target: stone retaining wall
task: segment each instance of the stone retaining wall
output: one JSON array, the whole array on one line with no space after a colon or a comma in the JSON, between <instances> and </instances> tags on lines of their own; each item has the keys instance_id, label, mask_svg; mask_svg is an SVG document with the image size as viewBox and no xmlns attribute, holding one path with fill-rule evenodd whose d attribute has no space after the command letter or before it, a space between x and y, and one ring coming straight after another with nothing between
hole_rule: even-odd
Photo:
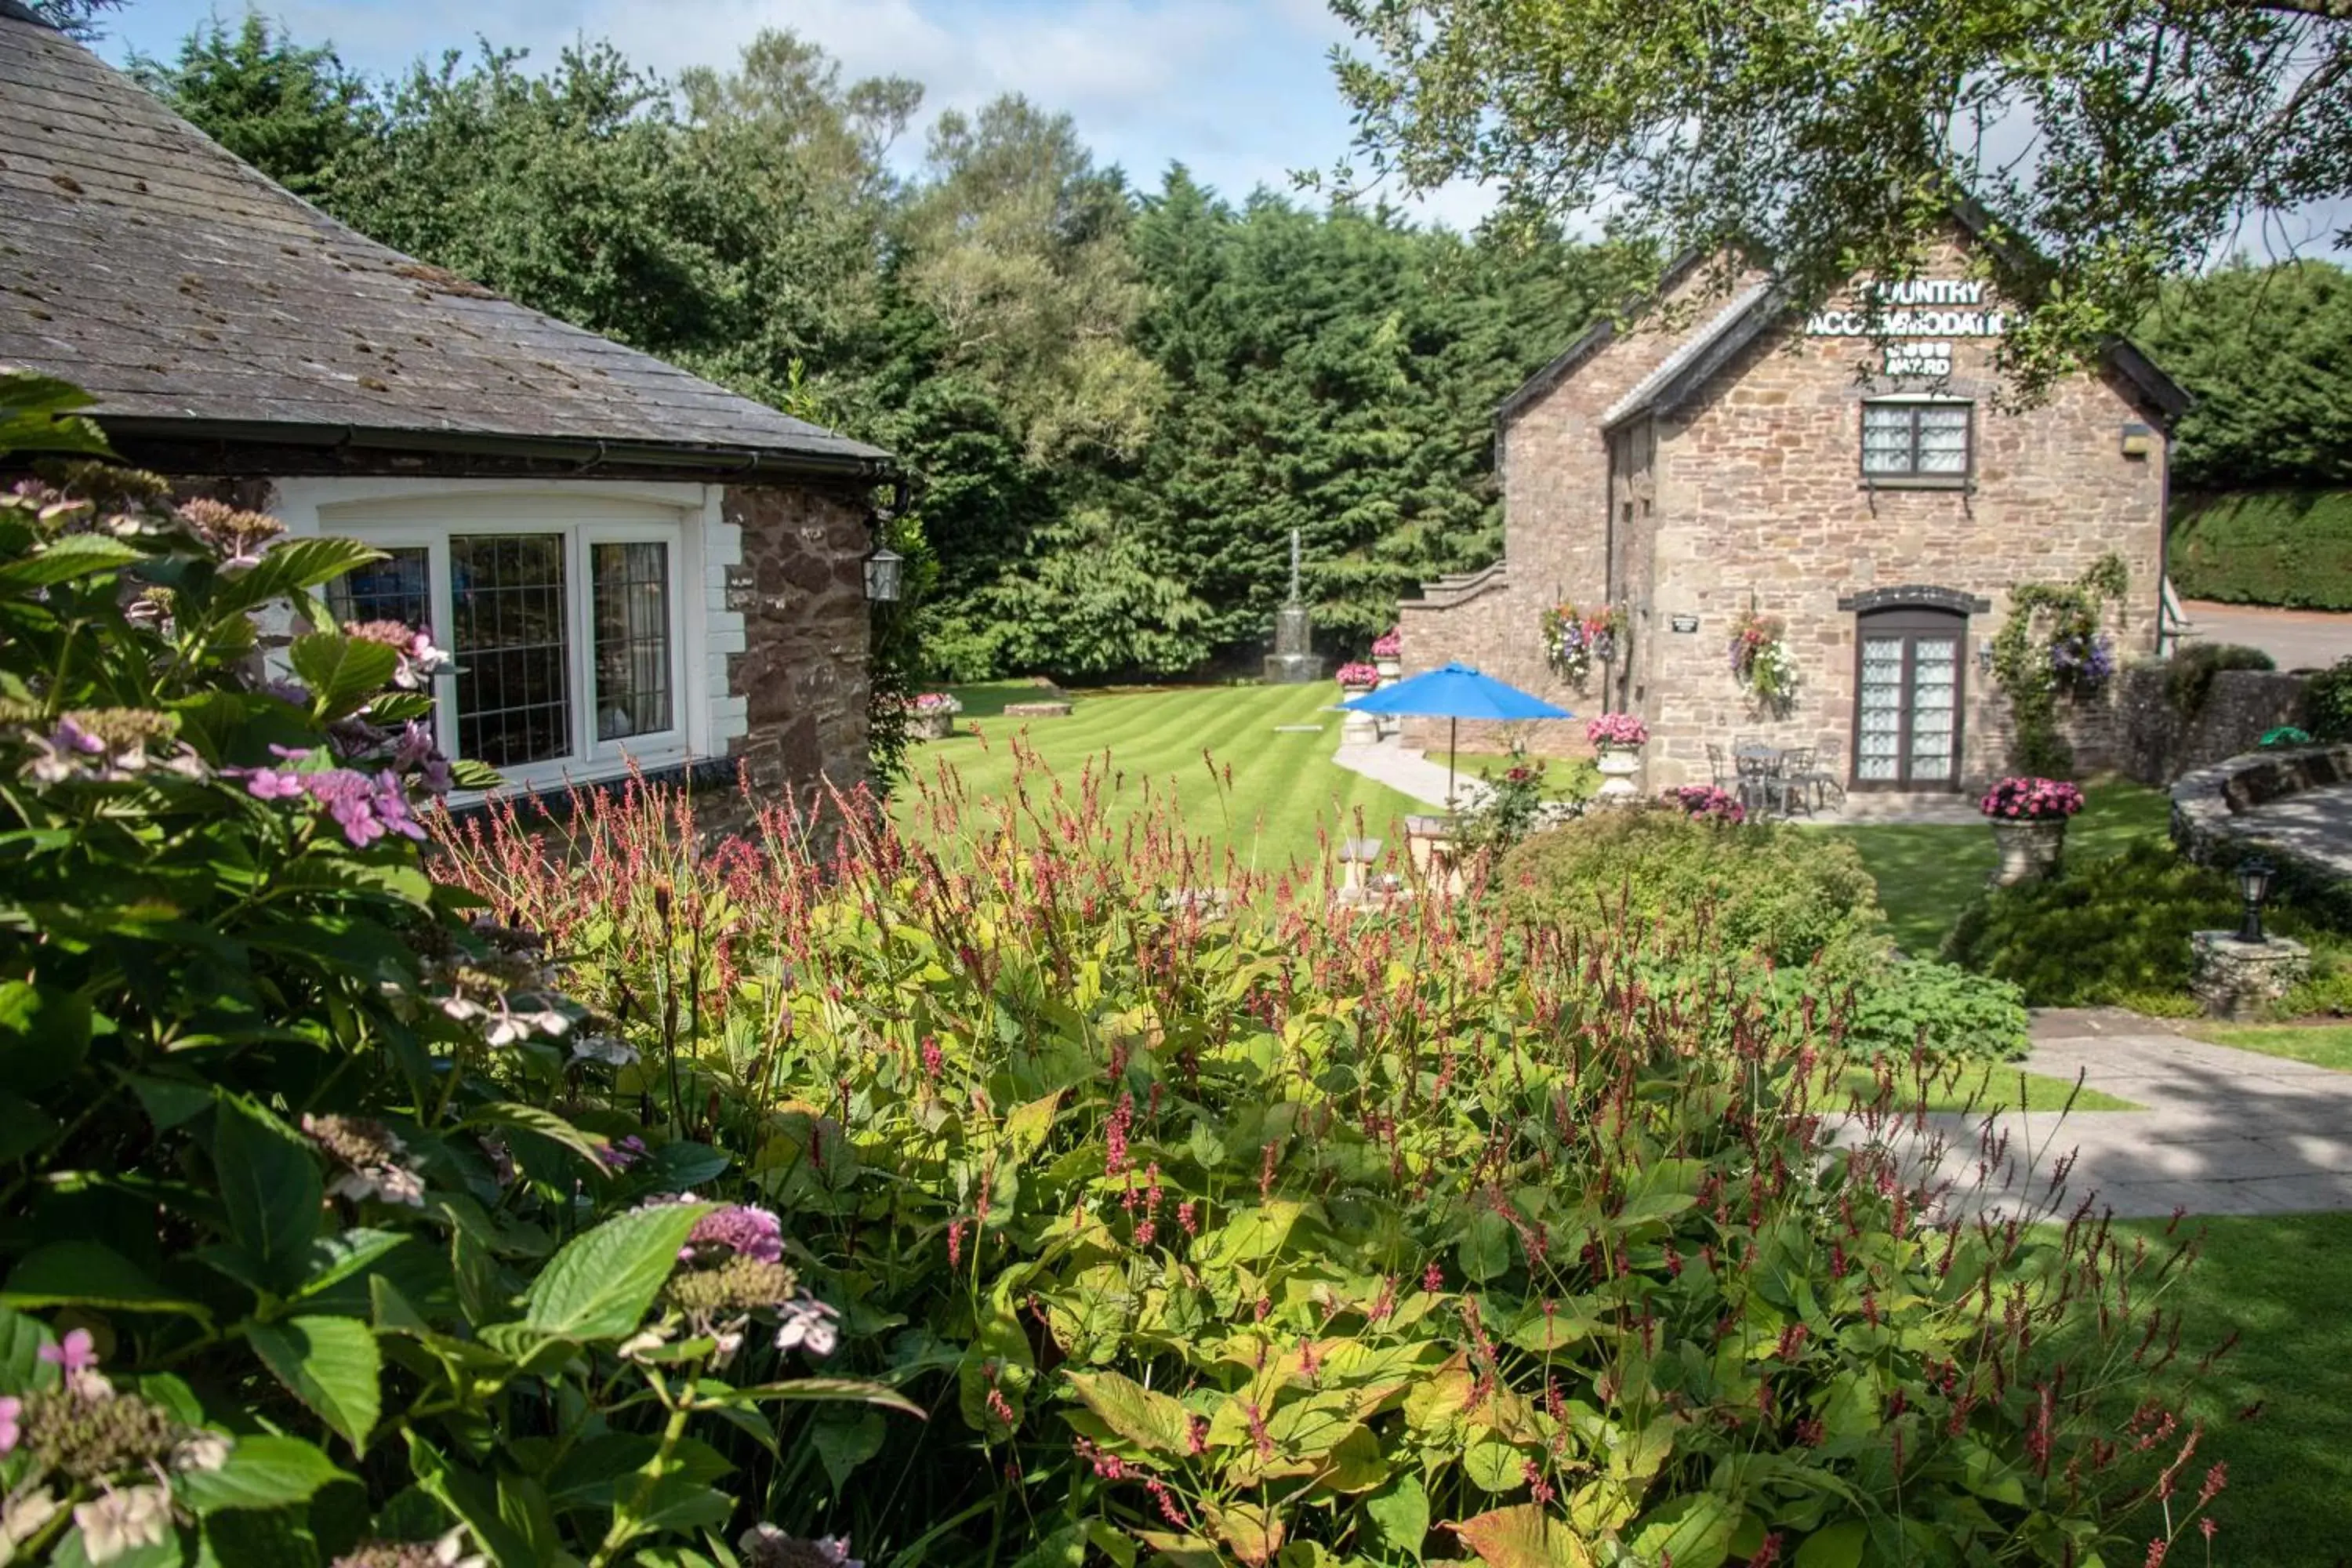
<instances>
[{"instance_id":1,"label":"stone retaining wall","mask_svg":"<svg viewBox=\"0 0 2352 1568\"><path fill-rule=\"evenodd\" d=\"M2169 665L2146 662L2126 668L2117 680L2116 708L2120 731L2116 764L2133 780L2155 787L2165 787L2184 774L2252 752L2263 735L2283 725L2305 726L2305 676L2284 671L2225 670L2215 673L2203 707L2193 719L2185 718L2174 710L2167 691Z\"/></svg>"},{"instance_id":2,"label":"stone retaining wall","mask_svg":"<svg viewBox=\"0 0 2352 1568\"><path fill-rule=\"evenodd\" d=\"M2279 868L2273 889L2339 928L2352 929L2352 888L2339 866L2315 858L2265 835L2241 815L2253 808L2307 790L2352 783L2352 743L2244 753L2183 775L2171 788L2171 837L2190 860L2227 872L2257 848Z\"/></svg>"}]
</instances>

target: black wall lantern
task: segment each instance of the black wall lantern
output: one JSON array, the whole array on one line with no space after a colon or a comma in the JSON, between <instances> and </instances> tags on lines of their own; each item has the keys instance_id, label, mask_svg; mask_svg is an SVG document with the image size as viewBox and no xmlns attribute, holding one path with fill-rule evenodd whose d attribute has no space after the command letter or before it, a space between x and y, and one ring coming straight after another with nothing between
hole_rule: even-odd
<instances>
[{"instance_id":1,"label":"black wall lantern","mask_svg":"<svg viewBox=\"0 0 2352 1568\"><path fill-rule=\"evenodd\" d=\"M2265 942L2260 912L2276 869L2260 855L2248 858L2240 864L2235 874L2244 906L2243 921L2237 938L2242 942L2258 943Z\"/></svg>"},{"instance_id":2,"label":"black wall lantern","mask_svg":"<svg viewBox=\"0 0 2352 1568\"><path fill-rule=\"evenodd\" d=\"M895 602L900 597L904 563L904 558L883 544L877 546L864 561L866 596L869 601L880 603Z\"/></svg>"}]
</instances>

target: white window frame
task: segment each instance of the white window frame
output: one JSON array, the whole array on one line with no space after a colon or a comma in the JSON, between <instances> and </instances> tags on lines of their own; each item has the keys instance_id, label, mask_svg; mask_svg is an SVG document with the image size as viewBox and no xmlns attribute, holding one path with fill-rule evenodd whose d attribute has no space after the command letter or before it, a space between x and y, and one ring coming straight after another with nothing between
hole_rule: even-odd
<instances>
[{"instance_id":1,"label":"white window frame","mask_svg":"<svg viewBox=\"0 0 2352 1568\"><path fill-rule=\"evenodd\" d=\"M316 499L300 492L310 488L294 480L281 487L279 504L292 531L352 538L383 548L425 548L435 642L455 651L454 589L449 542L454 537L560 535L564 542L570 748L562 757L499 770L507 788L548 789L615 776L634 765L650 770L689 762L698 752L720 750L730 715L714 712L710 674L715 649L702 594L708 574L705 531L718 513L718 493L705 486L647 486L653 494L606 493L585 487L520 490L503 485L421 494L417 486L391 482L344 500L327 480ZM606 742L596 739L593 544L655 542L667 545L667 617L671 724L667 730ZM436 741L446 753L458 757L457 675L451 671L434 682ZM479 797L468 792L452 798L461 804Z\"/></svg>"}]
</instances>

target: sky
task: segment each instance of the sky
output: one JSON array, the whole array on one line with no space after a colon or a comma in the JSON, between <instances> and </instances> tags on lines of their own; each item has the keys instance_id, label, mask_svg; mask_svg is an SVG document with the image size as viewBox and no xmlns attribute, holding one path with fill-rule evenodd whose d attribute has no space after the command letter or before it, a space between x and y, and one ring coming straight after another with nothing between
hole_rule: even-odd
<instances>
[{"instance_id":1,"label":"sky","mask_svg":"<svg viewBox=\"0 0 2352 1568\"><path fill-rule=\"evenodd\" d=\"M1201 179L1236 202L1259 184L1287 194L1294 169L1328 168L1349 149L1349 114L1332 79L1328 56L1349 34L1317 0L273 0L258 7L305 43L332 42L347 65L377 76L482 37L545 59L576 38L609 38L633 61L666 73L694 64L725 65L763 26L789 27L841 59L847 76L902 74L926 84L925 119L945 108L971 110L1004 92L1022 92L1043 108L1071 113L1099 163L1122 165L1132 183L1154 189L1169 163L1181 160ZM131 49L169 56L183 37L211 16L241 16L239 0L131 0L107 17L102 52L120 63ZM1402 205L1425 219L1468 227L1492 205L1485 191L1463 184ZM897 152L910 161L921 149L919 127Z\"/></svg>"}]
</instances>

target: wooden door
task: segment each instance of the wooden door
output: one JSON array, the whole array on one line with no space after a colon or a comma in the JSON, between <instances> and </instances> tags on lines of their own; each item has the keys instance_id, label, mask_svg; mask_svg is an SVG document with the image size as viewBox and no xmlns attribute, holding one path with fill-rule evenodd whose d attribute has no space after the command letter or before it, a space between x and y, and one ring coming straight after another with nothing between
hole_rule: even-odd
<instances>
[{"instance_id":1,"label":"wooden door","mask_svg":"<svg viewBox=\"0 0 2352 1568\"><path fill-rule=\"evenodd\" d=\"M1862 614L1858 619L1856 709L1852 788L1908 790L1958 789L1968 617L1957 612L1923 608L1900 608Z\"/></svg>"}]
</instances>

